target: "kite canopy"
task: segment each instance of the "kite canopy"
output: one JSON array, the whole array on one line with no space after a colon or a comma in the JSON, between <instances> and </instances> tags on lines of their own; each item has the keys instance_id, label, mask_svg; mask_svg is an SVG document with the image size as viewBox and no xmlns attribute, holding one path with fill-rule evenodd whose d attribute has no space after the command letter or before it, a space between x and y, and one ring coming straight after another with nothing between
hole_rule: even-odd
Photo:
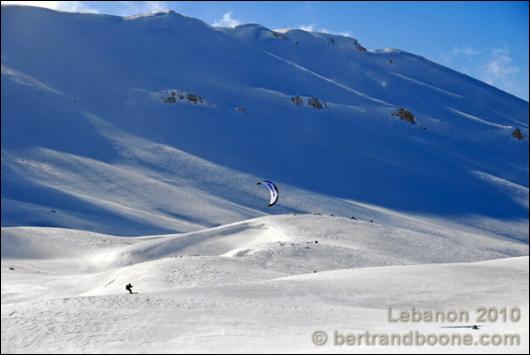
<instances>
[{"instance_id":1,"label":"kite canopy","mask_svg":"<svg viewBox=\"0 0 530 355\"><path fill-rule=\"evenodd\" d=\"M268 189L270 193L270 201L268 207L272 207L278 201L279 195L278 189L276 185L273 182L269 181L262 181L257 183L257 185L259 185L264 184Z\"/></svg>"}]
</instances>

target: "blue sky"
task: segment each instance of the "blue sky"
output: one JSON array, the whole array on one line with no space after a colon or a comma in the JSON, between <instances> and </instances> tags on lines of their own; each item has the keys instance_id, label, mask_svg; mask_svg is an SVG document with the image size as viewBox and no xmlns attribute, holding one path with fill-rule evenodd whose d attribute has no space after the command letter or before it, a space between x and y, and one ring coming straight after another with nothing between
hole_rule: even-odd
<instances>
[{"instance_id":1,"label":"blue sky","mask_svg":"<svg viewBox=\"0 0 530 355\"><path fill-rule=\"evenodd\" d=\"M352 36L369 49L397 48L424 56L429 59L484 81L528 101L529 93L528 1L514 2L501 1L483 2L320 2L316 1L296 2L200 2L128 1L122 2L102 1L98 2L82 1L63 2L45 1L26 3L67 11L93 12L120 15L124 16L170 9L188 16L196 17L210 24L225 26L232 26L242 23L259 23L271 29L296 28L325 32L339 33Z\"/></svg>"}]
</instances>

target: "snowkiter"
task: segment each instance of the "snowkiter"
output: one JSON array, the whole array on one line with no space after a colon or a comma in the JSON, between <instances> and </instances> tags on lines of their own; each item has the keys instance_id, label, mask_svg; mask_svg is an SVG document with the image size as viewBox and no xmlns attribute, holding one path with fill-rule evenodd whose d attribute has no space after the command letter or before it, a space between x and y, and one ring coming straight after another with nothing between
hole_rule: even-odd
<instances>
[{"instance_id":1,"label":"snowkiter","mask_svg":"<svg viewBox=\"0 0 530 355\"><path fill-rule=\"evenodd\" d=\"M130 283L126 285L125 288L128 292L129 291L130 294L133 294L132 289L133 285Z\"/></svg>"}]
</instances>

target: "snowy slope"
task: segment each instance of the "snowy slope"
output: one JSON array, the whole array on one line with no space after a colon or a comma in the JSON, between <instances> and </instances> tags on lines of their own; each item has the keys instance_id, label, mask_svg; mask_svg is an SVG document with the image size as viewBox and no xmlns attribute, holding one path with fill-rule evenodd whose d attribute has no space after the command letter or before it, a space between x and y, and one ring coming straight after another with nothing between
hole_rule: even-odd
<instances>
[{"instance_id":1,"label":"snowy slope","mask_svg":"<svg viewBox=\"0 0 530 355\"><path fill-rule=\"evenodd\" d=\"M152 237L126 238L69 230L31 227L2 228L2 349L7 352L110 352L133 348L135 352L177 352L266 351L351 352L351 347L316 346L311 343L311 335L315 330L351 332L382 332L405 333L411 330L437 334L466 332L470 330L444 327L468 325L463 323L409 324L390 324L387 319L388 308L448 311L454 309L474 313L476 306L520 307L523 319L508 326L499 323L483 324L482 330L473 335L498 332L520 335L521 346L499 347L500 351L528 352L528 336L528 256L476 263L472 261L529 253L526 245L473 235L455 235L451 230L439 230L439 235L422 233L336 217L303 215L265 217L189 234ZM132 281L139 295L124 295L123 285ZM485 347L455 347L451 351L473 352L492 349ZM390 349L367 347L367 351L411 351L411 347Z\"/></svg>"},{"instance_id":2,"label":"snowy slope","mask_svg":"<svg viewBox=\"0 0 530 355\"><path fill-rule=\"evenodd\" d=\"M6 304L2 306L2 348L7 353L55 352L92 353L108 352L169 353L271 352L348 353L426 353L424 351L462 353L528 353L528 299L520 303L519 295L512 286L516 285L527 291L528 257L519 258L468 264L444 264L344 270L305 275L298 277L231 285L184 288L168 292L132 295L125 294L52 299L33 302ZM521 307L526 317L508 326L497 323L483 325L479 331L457 328L444 328L439 324L390 324L387 320L388 304L394 304L397 309L409 310L412 303L422 310L454 309L474 311L477 303L502 307L508 304ZM475 339L484 334L519 334L522 340L521 346L419 347L404 346L391 348L367 346L357 347L332 345L334 330L344 334L364 334L368 328L372 334L406 334L412 330L428 334L471 334ZM311 344L311 335L318 330L326 331L331 341L323 347ZM433 274L439 275L437 284L430 283ZM513 275L510 279L505 278L506 273ZM366 295L378 295L377 299ZM490 284L495 284L494 292Z\"/></svg>"},{"instance_id":3,"label":"snowy slope","mask_svg":"<svg viewBox=\"0 0 530 355\"><path fill-rule=\"evenodd\" d=\"M510 136L516 126L528 137L528 103L475 80L411 54L398 51L360 51L354 39L295 30L277 36L259 25L246 25L231 29L215 29L200 21L171 12L132 18L64 13L29 7L3 6L2 17L2 226L28 225L65 227L124 235L187 232L272 213L317 212L346 216L372 213L368 206L429 218L437 218L519 240L528 240L528 140L519 141ZM280 184L281 201L273 211L263 204L267 192L254 184L265 177ZM172 91L197 94L204 98L203 104L177 99L175 103L162 102ZM411 125L390 114L398 106L414 112L418 123ZM326 102L327 109L314 109L305 103L310 96ZM300 95L305 101L300 107L293 104L290 97Z\"/></svg>"}]
</instances>

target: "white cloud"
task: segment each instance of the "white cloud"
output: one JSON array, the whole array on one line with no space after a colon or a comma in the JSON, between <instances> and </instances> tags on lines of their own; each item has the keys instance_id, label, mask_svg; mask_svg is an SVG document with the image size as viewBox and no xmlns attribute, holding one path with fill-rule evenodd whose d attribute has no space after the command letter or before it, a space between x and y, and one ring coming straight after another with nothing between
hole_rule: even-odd
<instances>
[{"instance_id":1,"label":"white cloud","mask_svg":"<svg viewBox=\"0 0 530 355\"><path fill-rule=\"evenodd\" d=\"M148 15L153 13L166 12L170 10L169 5L167 1L99 1L100 4L105 4L112 9L110 13L120 16L129 17Z\"/></svg>"},{"instance_id":2,"label":"white cloud","mask_svg":"<svg viewBox=\"0 0 530 355\"><path fill-rule=\"evenodd\" d=\"M85 2L79 1L2 1L1 4L4 5L16 5L33 6L46 8L60 11L71 12L96 13L99 13L99 11L86 5Z\"/></svg>"},{"instance_id":3,"label":"white cloud","mask_svg":"<svg viewBox=\"0 0 530 355\"><path fill-rule=\"evenodd\" d=\"M168 3L165 1L147 1L146 3L147 9L151 12L157 12L168 11L169 9Z\"/></svg>"},{"instance_id":4,"label":"white cloud","mask_svg":"<svg viewBox=\"0 0 530 355\"><path fill-rule=\"evenodd\" d=\"M240 21L237 20L232 17L233 12L229 11L223 15L221 19L216 20L213 24L213 26L218 27L235 27L239 25Z\"/></svg>"},{"instance_id":5,"label":"white cloud","mask_svg":"<svg viewBox=\"0 0 530 355\"><path fill-rule=\"evenodd\" d=\"M301 25L300 24L299 29L310 32L319 32L329 34L339 35L343 36L352 37L351 33L346 31L340 32L335 31L324 28L317 28L315 24L311 24L309 25Z\"/></svg>"},{"instance_id":6,"label":"white cloud","mask_svg":"<svg viewBox=\"0 0 530 355\"><path fill-rule=\"evenodd\" d=\"M300 25L299 28L300 29L304 31L313 32L315 29L315 25L313 24L309 24L311 25Z\"/></svg>"},{"instance_id":7,"label":"white cloud","mask_svg":"<svg viewBox=\"0 0 530 355\"><path fill-rule=\"evenodd\" d=\"M514 81L517 77L517 73L519 73L519 68L513 64L513 61L506 49L494 49L492 52L487 62L480 66L480 78L489 84L511 92L514 88Z\"/></svg>"},{"instance_id":8,"label":"white cloud","mask_svg":"<svg viewBox=\"0 0 530 355\"><path fill-rule=\"evenodd\" d=\"M471 47L453 47L452 51L442 53L440 57L443 63L454 68L459 71L463 72L491 85L510 92L514 92L518 78L518 74L520 70L514 63L508 48L482 48L482 49Z\"/></svg>"},{"instance_id":9,"label":"white cloud","mask_svg":"<svg viewBox=\"0 0 530 355\"><path fill-rule=\"evenodd\" d=\"M338 32L326 29L327 28L321 28L317 31L320 32L328 34L340 35L342 36L351 37L351 33L349 32Z\"/></svg>"},{"instance_id":10,"label":"white cloud","mask_svg":"<svg viewBox=\"0 0 530 355\"><path fill-rule=\"evenodd\" d=\"M484 52L482 51L472 47L459 47L455 46L457 47L453 47L453 54L456 55L462 55L466 57L474 57L479 55Z\"/></svg>"},{"instance_id":11,"label":"white cloud","mask_svg":"<svg viewBox=\"0 0 530 355\"><path fill-rule=\"evenodd\" d=\"M121 16L127 16L148 14L168 11L170 9L167 1L120 1L114 3L121 6L118 11Z\"/></svg>"},{"instance_id":12,"label":"white cloud","mask_svg":"<svg viewBox=\"0 0 530 355\"><path fill-rule=\"evenodd\" d=\"M61 1L59 6L59 10L64 11L70 12L91 13L99 13L99 11L86 5L85 2L77 1Z\"/></svg>"}]
</instances>

